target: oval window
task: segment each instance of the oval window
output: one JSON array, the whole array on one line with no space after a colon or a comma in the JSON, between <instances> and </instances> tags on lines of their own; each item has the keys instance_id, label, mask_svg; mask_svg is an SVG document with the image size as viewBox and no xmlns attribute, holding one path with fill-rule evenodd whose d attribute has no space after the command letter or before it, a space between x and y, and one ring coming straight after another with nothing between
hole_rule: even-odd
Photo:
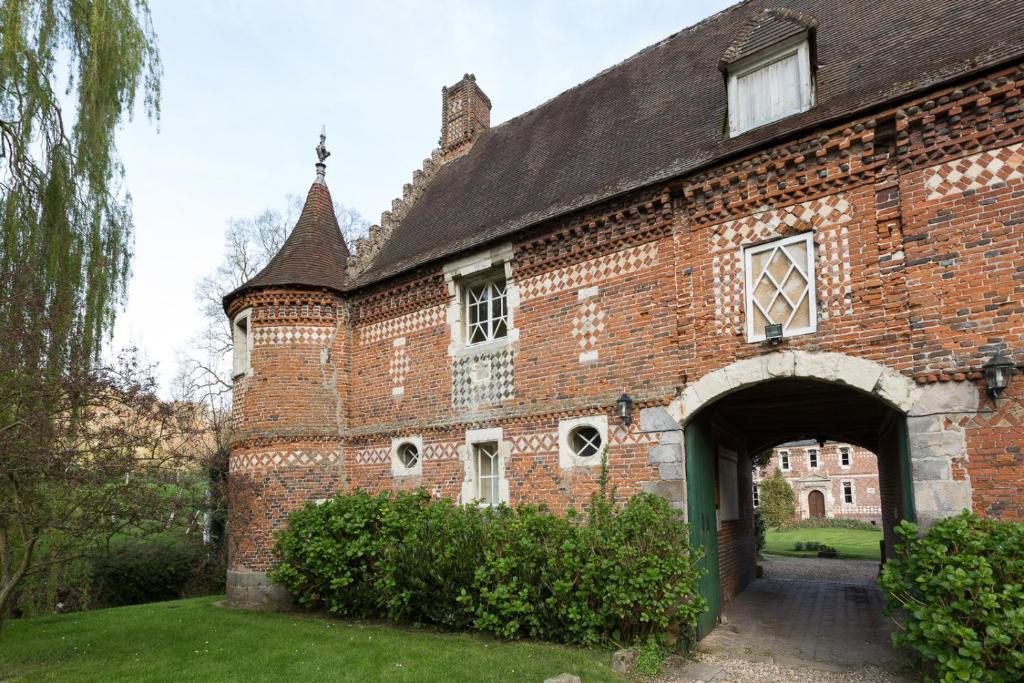
<instances>
[{"instance_id":1,"label":"oval window","mask_svg":"<svg viewBox=\"0 0 1024 683\"><path fill-rule=\"evenodd\" d=\"M600 434L596 428L588 425L584 425L576 428L571 431L569 437L570 446L575 456L582 458L588 458L598 454L601 450L603 444Z\"/></svg>"},{"instance_id":2,"label":"oval window","mask_svg":"<svg viewBox=\"0 0 1024 683\"><path fill-rule=\"evenodd\" d=\"M417 465L419 458L418 450L415 444L408 442L401 444L397 450L397 455L399 460L406 469L412 469Z\"/></svg>"}]
</instances>

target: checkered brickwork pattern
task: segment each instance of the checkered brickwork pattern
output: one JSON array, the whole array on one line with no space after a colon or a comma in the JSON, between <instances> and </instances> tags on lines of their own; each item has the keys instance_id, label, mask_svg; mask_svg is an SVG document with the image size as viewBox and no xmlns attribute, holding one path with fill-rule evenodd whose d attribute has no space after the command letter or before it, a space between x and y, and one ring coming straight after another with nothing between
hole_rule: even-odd
<instances>
[{"instance_id":1,"label":"checkered brickwork pattern","mask_svg":"<svg viewBox=\"0 0 1024 683\"><path fill-rule=\"evenodd\" d=\"M409 370L410 364L409 357L406 351L405 338L398 338L393 345L392 356L389 365L389 374L392 384L392 395L400 395L404 393L404 382Z\"/></svg>"},{"instance_id":2,"label":"checkered brickwork pattern","mask_svg":"<svg viewBox=\"0 0 1024 683\"><path fill-rule=\"evenodd\" d=\"M481 353L456 359L453 364L452 373L452 399L454 407L469 407L494 403L513 398L515 394L514 379L514 352L508 347L494 351Z\"/></svg>"},{"instance_id":3,"label":"checkered brickwork pattern","mask_svg":"<svg viewBox=\"0 0 1024 683\"><path fill-rule=\"evenodd\" d=\"M296 345L300 344L322 346L330 346L333 340L335 328L331 327L311 326L255 326L253 330L253 346L285 345L289 344Z\"/></svg>"},{"instance_id":4,"label":"checkered brickwork pattern","mask_svg":"<svg viewBox=\"0 0 1024 683\"><path fill-rule=\"evenodd\" d=\"M423 445L423 458L427 461L446 461L458 459L459 442L428 442ZM361 466L372 465L384 465L390 463L391 457L391 449L387 446L377 446L357 449L354 456L354 463Z\"/></svg>"},{"instance_id":5,"label":"checkered brickwork pattern","mask_svg":"<svg viewBox=\"0 0 1024 683\"><path fill-rule=\"evenodd\" d=\"M589 299L581 304L572 320L572 335L579 345L581 353L580 357L581 361L597 359L597 344L599 336L605 329L605 313L598 302Z\"/></svg>"},{"instance_id":6,"label":"checkered brickwork pattern","mask_svg":"<svg viewBox=\"0 0 1024 683\"><path fill-rule=\"evenodd\" d=\"M359 337L362 344L372 343L392 337L403 336L441 324L445 321L446 309L445 305L438 305L365 326L359 329Z\"/></svg>"},{"instance_id":7,"label":"checkered brickwork pattern","mask_svg":"<svg viewBox=\"0 0 1024 683\"><path fill-rule=\"evenodd\" d=\"M1024 179L1024 143L1016 144L971 155L933 167L925 178L925 185L929 193L926 199L933 200L945 198L971 190L976 190L1002 183L1007 183Z\"/></svg>"},{"instance_id":8,"label":"checkered brickwork pattern","mask_svg":"<svg viewBox=\"0 0 1024 683\"><path fill-rule=\"evenodd\" d=\"M658 252L657 243L651 242L607 255L585 261L525 279L520 283L520 297L523 301L552 294L563 290L581 288L606 279L616 278L651 267L656 264Z\"/></svg>"},{"instance_id":9,"label":"checkered brickwork pattern","mask_svg":"<svg viewBox=\"0 0 1024 683\"><path fill-rule=\"evenodd\" d=\"M711 237L713 287L716 307L716 331L720 334L728 332L739 335L743 334L743 323L745 314L743 246L779 236L787 229L813 229L817 254L816 279L819 319L853 314L849 235L848 224L852 219L853 207L843 193L833 195L782 208L770 210L720 224L713 229Z\"/></svg>"},{"instance_id":10,"label":"checkered brickwork pattern","mask_svg":"<svg viewBox=\"0 0 1024 683\"><path fill-rule=\"evenodd\" d=\"M340 451L335 449L322 451L294 450L289 450L232 454L229 461L229 468L231 472L251 472L266 469L272 469L294 467L326 466L339 463L340 457Z\"/></svg>"}]
</instances>

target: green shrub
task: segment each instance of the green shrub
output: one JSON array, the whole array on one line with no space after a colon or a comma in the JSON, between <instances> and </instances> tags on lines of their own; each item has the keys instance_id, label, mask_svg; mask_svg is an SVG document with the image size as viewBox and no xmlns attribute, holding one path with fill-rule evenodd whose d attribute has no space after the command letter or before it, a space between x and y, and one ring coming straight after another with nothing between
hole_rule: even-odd
<instances>
[{"instance_id":1,"label":"green shrub","mask_svg":"<svg viewBox=\"0 0 1024 683\"><path fill-rule=\"evenodd\" d=\"M757 552L761 552L765 546L767 525L763 516L759 511L754 511L754 523L755 543Z\"/></svg>"},{"instance_id":2,"label":"green shrub","mask_svg":"<svg viewBox=\"0 0 1024 683\"><path fill-rule=\"evenodd\" d=\"M875 531L882 531L879 526L861 520L846 518L824 517L811 517L804 519L787 521L780 527L784 529L805 529L834 528L864 530Z\"/></svg>"},{"instance_id":3,"label":"green shrub","mask_svg":"<svg viewBox=\"0 0 1024 683\"><path fill-rule=\"evenodd\" d=\"M816 551L820 548L821 544L816 541L806 541L804 544L804 549L808 551Z\"/></svg>"},{"instance_id":4,"label":"green shrub","mask_svg":"<svg viewBox=\"0 0 1024 683\"><path fill-rule=\"evenodd\" d=\"M958 516L944 520L919 537L916 525L904 521L896 530L902 539L896 558L884 564L880 584L886 593L886 611L895 617L901 628L894 636L894 643L910 648L918 654L925 672L943 681L1016 681L1024 679L1024 524L984 519L966 512Z\"/></svg>"},{"instance_id":5,"label":"green shrub","mask_svg":"<svg viewBox=\"0 0 1024 683\"><path fill-rule=\"evenodd\" d=\"M796 507L796 500L794 491L780 470L775 470L772 476L763 480L758 484L759 490L759 511L764 517L767 527L779 527L789 522L795 517Z\"/></svg>"},{"instance_id":6,"label":"green shrub","mask_svg":"<svg viewBox=\"0 0 1024 683\"><path fill-rule=\"evenodd\" d=\"M689 636L705 603L696 593L697 566L688 549L688 531L681 514L656 495L638 495L619 507L600 495L592 501L590 514L559 517L534 506L484 508L431 499L425 492L371 495L359 490L318 505L309 504L290 516L287 530L278 534L275 552L279 561L270 575L307 608L326 608L334 614L435 624L450 628L472 628L507 638L529 637L576 643L668 641L669 635Z\"/></svg>"},{"instance_id":7,"label":"green shrub","mask_svg":"<svg viewBox=\"0 0 1024 683\"><path fill-rule=\"evenodd\" d=\"M804 549L804 542L800 541L796 541L794 544L794 550L797 551L803 551Z\"/></svg>"},{"instance_id":8,"label":"green shrub","mask_svg":"<svg viewBox=\"0 0 1024 683\"><path fill-rule=\"evenodd\" d=\"M110 607L175 599L183 597L195 580L198 568L204 563L202 546L183 541L179 538L154 536L146 539L128 540L117 544L109 554L96 560L93 566L91 580L95 607Z\"/></svg>"}]
</instances>

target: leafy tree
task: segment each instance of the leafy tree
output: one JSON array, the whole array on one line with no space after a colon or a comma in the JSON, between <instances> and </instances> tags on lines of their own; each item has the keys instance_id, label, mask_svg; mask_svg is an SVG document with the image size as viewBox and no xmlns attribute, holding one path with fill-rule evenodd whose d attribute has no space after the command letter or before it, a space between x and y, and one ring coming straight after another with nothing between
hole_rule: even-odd
<instances>
[{"instance_id":1,"label":"leafy tree","mask_svg":"<svg viewBox=\"0 0 1024 683\"><path fill-rule=\"evenodd\" d=\"M793 519L795 515L796 503L794 491L783 476L780 470L776 469L772 476L763 480L758 484L759 490L759 511L768 527L779 527Z\"/></svg>"},{"instance_id":2,"label":"leafy tree","mask_svg":"<svg viewBox=\"0 0 1024 683\"><path fill-rule=\"evenodd\" d=\"M55 524L73 523L83 542L120 497L116 491L71 464L89 453L100 466L105 452L127 446L105 440L127 435L91 421L102 402L134 399L145 394L141 370L130 362L112 375L96 367L129 276L133 229L130 200L123 187L124 171L116 151L115 132L141 96L148 115L157 117L161 66L146 0L0 0L0 331L0 552L0 619L17 583L31 569L34 552ZM91 493L70 509L60 497L74 491L76 483ZM55 86L59 74L68 78L66 91Z\"/></svg>"}]
</instances>

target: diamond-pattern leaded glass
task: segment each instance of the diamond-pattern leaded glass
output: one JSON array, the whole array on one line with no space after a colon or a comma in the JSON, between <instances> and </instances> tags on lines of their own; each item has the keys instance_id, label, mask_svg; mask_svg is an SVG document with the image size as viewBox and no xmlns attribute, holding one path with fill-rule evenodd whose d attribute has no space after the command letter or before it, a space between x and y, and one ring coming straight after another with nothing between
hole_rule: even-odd
<instances>
[{"instance_id":1,"label":"diamond-pattern leaded glass","mask_svg":"<svg viewBox=\"0 0 1024 683\"><path fill-rule=\"evenodd\" d=\"M746 252L748 339L752 341L764 339L764 327L769 324L782 324L784 336L815 331L813 253L812 235L808 233L748 248Z\"/></svg>"}]
</instances>

